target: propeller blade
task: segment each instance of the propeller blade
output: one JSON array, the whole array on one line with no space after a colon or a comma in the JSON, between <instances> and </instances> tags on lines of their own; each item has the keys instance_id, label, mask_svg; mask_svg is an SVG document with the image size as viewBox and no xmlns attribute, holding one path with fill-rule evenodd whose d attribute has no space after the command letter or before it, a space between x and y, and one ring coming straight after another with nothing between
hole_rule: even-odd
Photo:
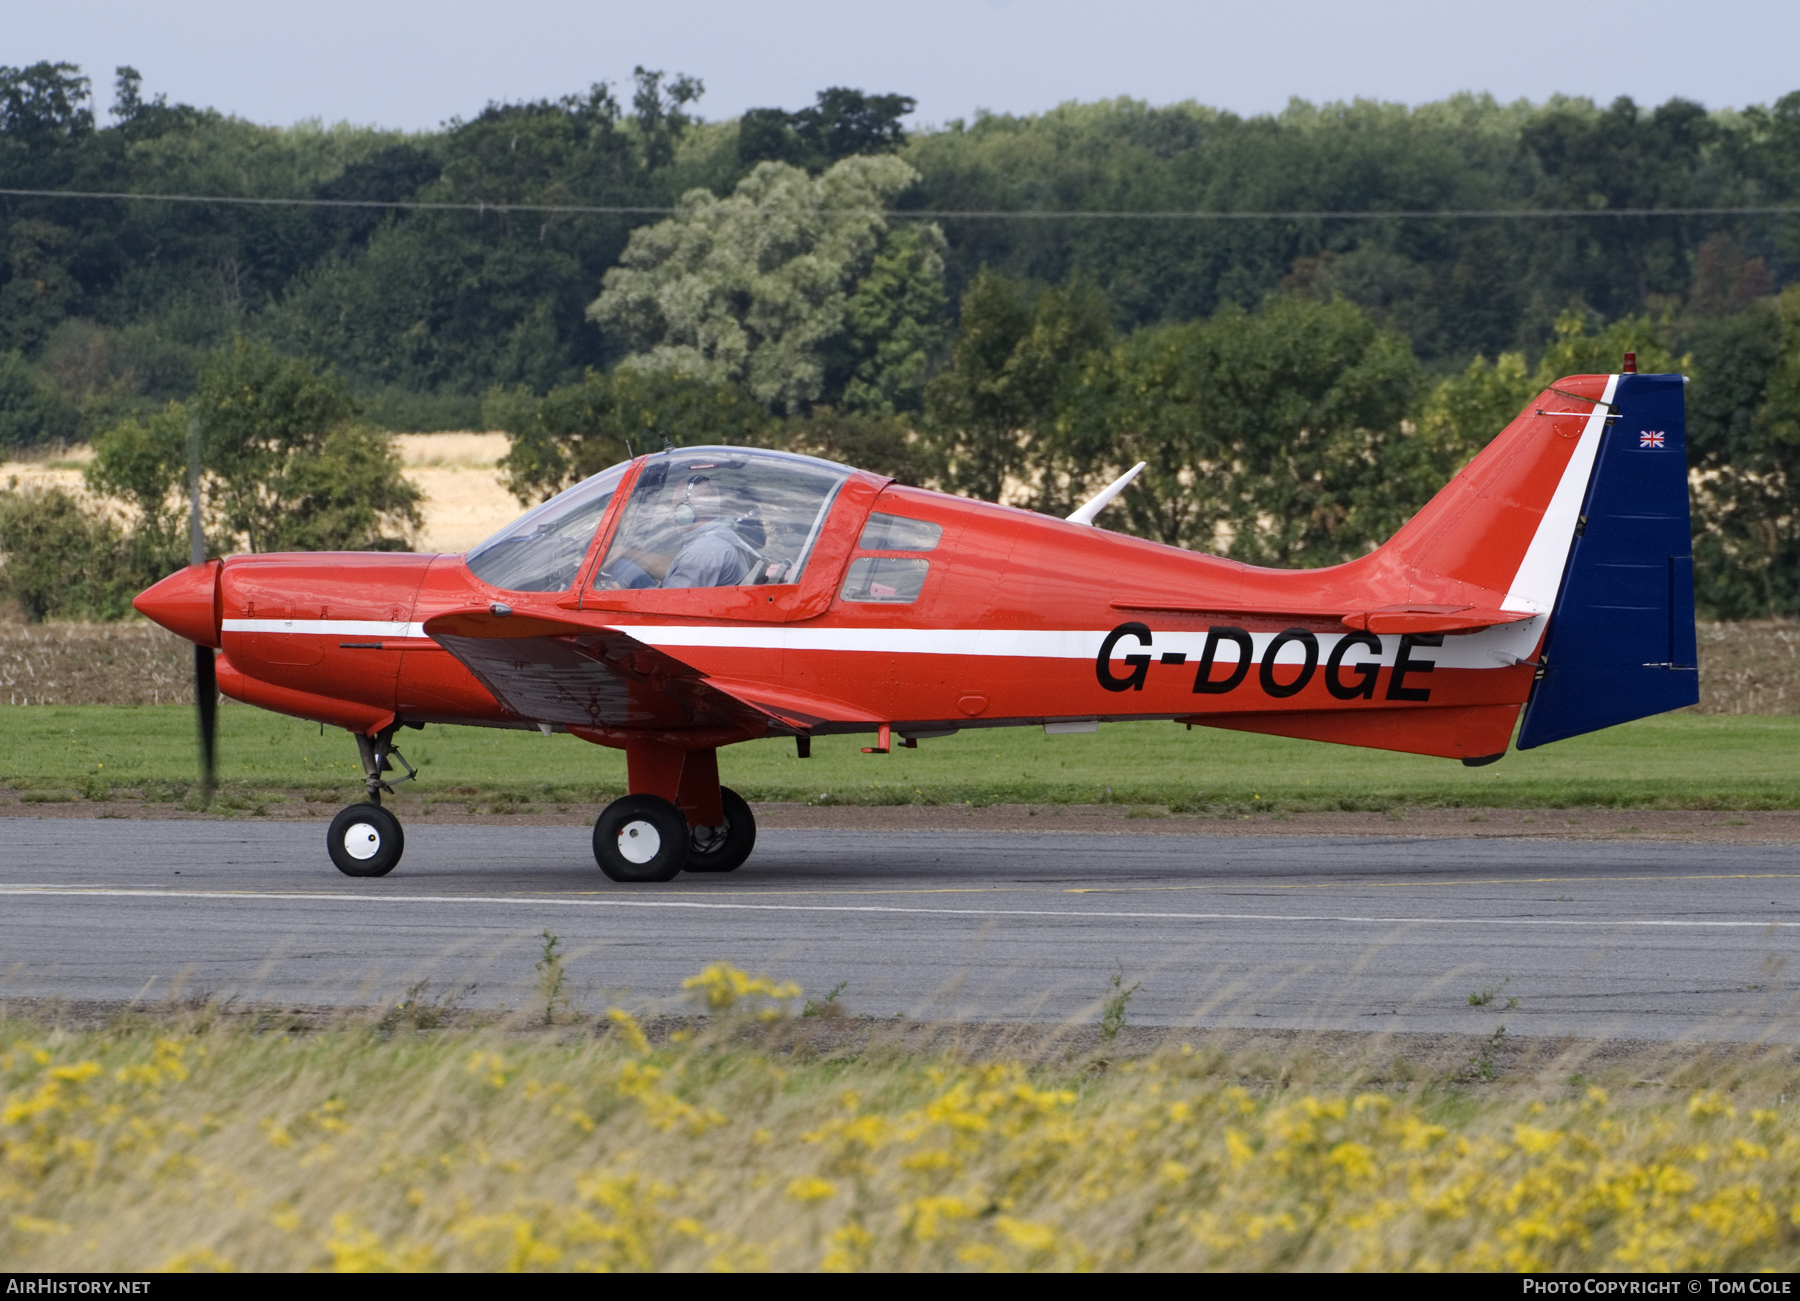
<instances>
[{"instance_id":1,"label":"propeller blade","mask_svg":"<svg viewBox=\"0 0 1800 1301\"><path fill-rule=\"evenodd\" d=\"M202 806L210 805L216 786L216 734L218 695L214 651L211 647L195 645L195 682L201 762Z\"/></svg>"},{"instance_id":2,"label":"propeller blade","mask_svg":"<svg viewBox=\"0 0 1800 1301\"><path fill-rule=\"evenodd\" d=\"M216 787L216 731L218 694L214 653L210 646L195 644L195 692L200 747L202 799L203 807L209 806ZM189 430L190 564L197 566L205 563L205 542L203 529L201 499L201 441L197 419L190 419Z\"/></svg>"}]
</instances>

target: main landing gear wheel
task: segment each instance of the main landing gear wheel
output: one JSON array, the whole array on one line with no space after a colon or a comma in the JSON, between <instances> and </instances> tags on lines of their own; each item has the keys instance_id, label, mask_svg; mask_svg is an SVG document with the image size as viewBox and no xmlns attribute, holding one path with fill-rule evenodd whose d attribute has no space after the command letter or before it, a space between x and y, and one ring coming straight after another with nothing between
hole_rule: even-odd
<instances>
[{"instance_id":1,"label":"main landing gear wheel","mask_svg":"<svg viewBox=\"0 0 1800 1301\"><path fill-rule=\"evenodd\" d=\"M346 807L333 819L328 832L328 851L333 862L342 873L354 877L378 877L386 875L401 859L404 849L404 835L398 819L384 808L371 803L360 803Z\"/></svg>"},{"instance_id":2,"label":"main landing gear wheel","mask_svg":"<svg viewBox=\"0 0 1800 1301\"><path fill-rule=\"evenodd\" d=\"M753 849L756 837L756 823L748 804L734 791L722 787L720 793L725 822L721 828L696 826L691 829L686 871L723 873L733 871L744 863Z\"/></svg>"},{"instance_id":3,"label":"main landing gear wheel","mask_svg":"<svg viewBox=\"0 0 1800 1301\"><path fill-rule=\"evenodd\" d=\"M594 853L601 870L612 880L622 882L666 882L678 875L687 861L690 832L685 817L676 806L654 795L629 795L612 803L600 814L594 829Z\"/></svg>"}]
</instances>

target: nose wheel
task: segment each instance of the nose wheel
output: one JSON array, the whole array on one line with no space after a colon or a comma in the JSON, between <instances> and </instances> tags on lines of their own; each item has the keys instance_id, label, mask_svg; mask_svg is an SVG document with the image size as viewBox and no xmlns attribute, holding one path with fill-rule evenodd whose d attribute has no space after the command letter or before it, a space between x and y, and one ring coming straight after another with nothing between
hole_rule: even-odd
<instances>
[{"instance_id":1,"label":"nose wheel","mask_svg":"<svg viewBox=\"0 0 1800 1301\"><path fill-rule=\"evenodd\" d=\"M328 852L335 866L344 874L354 877L378 877L386 875L399 862L404 850L404 835L399 819L378 804L358 803L347 807L339 812L330 825L327 837Z\"/></svg>"},{"instance_id":2,"label":"nose wheel","mask_svg":"<svg viewBox=\"0 0 1800 1301\"><path fill-rule=\"evenodd\" d=\"M379 877L388 874L399 862L404 850L404 835L399 820L380 805L382 792L393 793L393 783L414 779L417 773L392 744L398 722L374 736L360 735L355 736L364 770L368 802L349 805L334 817L327 834L327 851L337 869L351 877ZM406 777L387 777L396 762L406 771Z\"/></svg>"}]
</instances>

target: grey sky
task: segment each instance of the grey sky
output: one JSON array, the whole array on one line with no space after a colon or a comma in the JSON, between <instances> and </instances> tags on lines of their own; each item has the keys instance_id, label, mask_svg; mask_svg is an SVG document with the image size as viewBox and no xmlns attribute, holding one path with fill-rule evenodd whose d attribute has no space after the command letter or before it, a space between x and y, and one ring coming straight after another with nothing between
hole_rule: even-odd
<instances>
[{"instance_id":1,"label":"grey sky","mask_svg":"<svg viewBox=\"0 0 1800 1301\"><path fill-rule=\"evenodd\" d=\"M143 72L146 91L272 124L312 117L423 130L497 100L555 97L600 80L626 82L635 63L703 78L702 116L724 119L753 106L802 107L829 84L914 95L920 124L969 116L979 108L1023 114L1064 102L1127 95L1159 104L1190 99L1248 114L1277 110L1293 95L1319 102L1364 96L1417 104L1465 89L1539 100L1558 92L1606 101L1625 93L1650 106L1677 94L1716 107L1766 103L1800 87L1800 7L1791 0L1715 0L1711 3L1545 0L1476 5L1449 0L1271 0L1230 4L1205 0L909 0L877 6L830 0L665 4L524 0L505 5L457 0L328 0L274 5L263 0L56 4L38 0L0 0L0 65L60 59L82 64L105 108L115 65L129 62Z\"/></svg>"}]
</instances>

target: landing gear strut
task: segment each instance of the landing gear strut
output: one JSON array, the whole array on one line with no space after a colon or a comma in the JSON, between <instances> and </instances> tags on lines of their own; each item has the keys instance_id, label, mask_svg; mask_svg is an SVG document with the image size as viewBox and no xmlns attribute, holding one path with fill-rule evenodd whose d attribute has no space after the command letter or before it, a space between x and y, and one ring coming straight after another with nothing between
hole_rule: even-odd
<instances>
[{"instance_id":1,"label":"landing gear strut","mask_svg":"<svg viewBox=\"0 0 1800 1301\"><path fill-rule=\"evenodd\" d=\"M356 738L365 774L366 802L349 805L334 817L327 834L327 849L334 864L344 874L355 877L378 877L388 874L400 860L404 850L404 832L398 819L381 805L382 792L392 794L394 783L414 779L417 773L393 744L397 723L384 729L374 737L358 734ZM387 778L396 760L406 773L405 777Z\"/></svg>"},{"instance_id":2,"label":"landing gear strut","mask_svg":"<svg viewBox=\"0 0 1800 1301\"><path fill-rule=\"evenodd\" d=\"M695 872L730 872L747 860L756 842L756 823L748 804L735 792L719 785L715 749L687 750L666 741L635 737L626 747L631 794L606 807L595 824L594 853L601 870L612 880L623 882L667 882L684 870Z\"/></svg>"}]
</instances>

